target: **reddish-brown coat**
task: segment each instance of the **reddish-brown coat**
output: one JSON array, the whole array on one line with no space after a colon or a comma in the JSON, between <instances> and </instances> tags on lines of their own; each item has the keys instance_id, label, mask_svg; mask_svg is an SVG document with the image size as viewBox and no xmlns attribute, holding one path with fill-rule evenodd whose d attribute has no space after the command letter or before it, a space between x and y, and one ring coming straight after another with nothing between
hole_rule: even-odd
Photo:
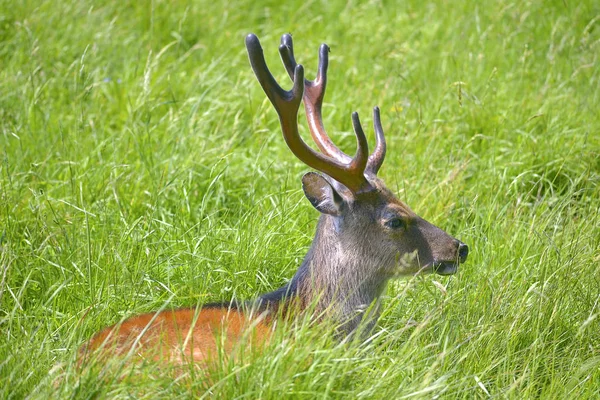
<instances>
[{"instance_id":1,"label":"reddish-brown coat","mask_svg":"<svg viewBox=\"0 0 600 400\"><path fill-rule=\"evenodd\" d=\"M104 329L97 334L82 348L80 361L91 355L103 358L109 356L131 356L133 362L138 359L160 361L176 364L193 361L205 364L218 355L218 349L222 348L224 354L234 353L234 346L239 343L249 344L253 347L265 345L269 340L272 330L270 320L258 314L249 317L243 311L221 307L198 309L184 309L144 314L130 318L123 322Z\"/></svg>"}]
</instances>

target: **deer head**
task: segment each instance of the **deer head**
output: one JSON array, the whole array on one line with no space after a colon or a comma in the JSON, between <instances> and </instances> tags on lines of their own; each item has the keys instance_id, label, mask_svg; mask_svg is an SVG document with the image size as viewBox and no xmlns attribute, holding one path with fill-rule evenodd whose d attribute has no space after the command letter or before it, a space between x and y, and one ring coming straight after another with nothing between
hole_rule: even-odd
<instances>
[{"instance_id":1,"label":"deer head","mask_svg":"<svg viewBox=\"0 0 600 400\"><path fill-rule=\"evenodd\" d=\"M417 215L393 194L377 176L386 154L386 145L378 107L374 109L375 150L369 155L368 144L357 113L352 113L352 122L357 141L357 150L354 157L350 157L333 144L324 129L321 111L326 86L329 48L324 44L320 47L317 77L312 81L304 79L304 68L295 61L291 35L282 35L279 51L284 65L294 85L289 92L281 88L268 69L258 38L251 34L246 37L246 44L252 68L260 84L278 113L284 138L291 151L304 163L322 173L308 172L302 179L304 193L310 202L321 214L313 244L298 272L287 287L264 297L268 299L293 293L310 298L312 293L319 292L324 298L324 305L340 310L346 317L369 304L379 296L389 279L395 276L434 272L444 275L455 273L460 263L465 262L469 250L466 245ZM298 133L297 115L303 99L310 133L320 152L315 151L304 142Z\"/></svg>"}]
</instances>

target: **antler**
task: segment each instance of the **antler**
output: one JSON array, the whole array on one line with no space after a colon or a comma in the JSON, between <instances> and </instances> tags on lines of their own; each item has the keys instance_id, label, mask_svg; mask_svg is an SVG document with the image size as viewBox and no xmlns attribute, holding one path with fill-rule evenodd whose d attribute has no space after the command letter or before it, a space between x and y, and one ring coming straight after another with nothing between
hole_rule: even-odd
<instances>
[{"instance_id":1,"label":"antler","mask_svg":"<svg viewBox=\"0 0 600 400\"><path fill-rule=\"evenodd\" d=\"M342 162L347 163L352 159L337 147L333 143L328 136L323 125L321 109L326 88L329 46L322 44L319 50L319 60L316 78L312 81L305 79L304 106L311 135L319 148L322 152ZM376 133L376 144L375 151L369 156L366 166L366 172L375 176L384 161L386 150L386 144L383 130L381 125L379 108L375 107L373 111L374 119L374 129ZM287 34L281 36L281 43L279 50L282 60L291 79L295 82L294 71L297 66L294 56L292 35Z\"/></svg>"},{"instance_id":2,"label":"antler","mask_svg":"<svg viewBox=\"0 0 600 400\"><path fill-rule=\"evenodd\" d=\"M376 135L376 146L374 151L369 157L367 165L367 172L377 175L380 168L384 161L386 153L386 143L384 133L381 122L380 116L380 112L379 107L374 107L373 112L373 120L374 128Z\"/></svg>"},{"instance_id":3,"label":"antler","mask_svg":"<svg viewBox=\"0 0 600 400\"><path fill-rule=\"evenodd\" d=\"M354 193L371 190L371 186L364 174L368 159L368 144L360 123L357 112L352 114L352 120L358 144L357 152L354 158L349 157L334 146L327 136L324 146L323 142L317 141L318 146L326 155L314 151L303 141L298 132L297 117L298 112L305 88L304 70L302 65L293 65L293 88L289 91L282 89L278 84L268 69L259 40L254 34L249 34L246 38L246 45L251 65L256 76L264 91L278 113L284 138L291 151L302 161L309 166L323 172L344 185ZM330 153L330 148L335 148L338 153ZM347 159L336 158L342 153ZM325 72L327 62L325 58ZM321 120L320 116L317 121Z\"/></svg>"}]
</instances>

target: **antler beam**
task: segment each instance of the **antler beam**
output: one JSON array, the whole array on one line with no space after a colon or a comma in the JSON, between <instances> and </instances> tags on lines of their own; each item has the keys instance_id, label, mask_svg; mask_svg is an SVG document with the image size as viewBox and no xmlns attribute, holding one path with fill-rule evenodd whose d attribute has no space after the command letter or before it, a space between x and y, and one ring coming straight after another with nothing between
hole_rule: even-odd
<instances>
[{"instance_id":1,"label":"antler beam","mask_svg":"<svg viewBox=\"0 0 600 400\"><path fill-rule=\"evenodd\" d=\"M284 138L291 151L304 163L328 175L355 193L372 190L372 186L364 175L366 171L373 174L377 172L385 154L385 141L379 139L383 137L378 109L375 113L377 119L375 123L378 140L375 153L369 158L368 144L357 113L352 113L352 120L357 142L357 151L355 156L351 158L334 145L326 133L322 123L321 108L325 90L329 48L325 45L320 47L319 67L317 77L314 81L305 80L303 66L296 63L293 54L293 43L290 35L283 35L279 50L286 69L293 81L293 88L288 91L281 88L267 67L262 48L256 35L250 33L246 38L246 45L252 68L264 91L278 113ZM297 117L300 104L303 98L311 134L317 145L323 154L314 151L303 141L298 132ZM368 164L379 164L374 167Z\"/></svg>"},{"instance_id":2,"label":"antler beam","mask_svg":"<svg viewBox=\"0 0 600 400\"><path fill-rule=\"evenodd\" d=\"M349 163L352 159L337 147L330 139L325 130L322 119L322 106L327 82L328 54L330 50L326 44L321 44L319 51L319 59L316 79L312 81L305 79L305 90L303 98L304 102L306 115L311 135L319 148L322 152L344 163ZM375 106L374 111L374 129L376 133L376 148L372 155L368 157L368 161L366 167L366 172L375 176L382 165L385 157L386 145L383 130L381 125L379 109ZM297 64L294 56L292 35L288 34L284 34L281 38L281 42L279 50L283 63L291 79L294 80L293 72Z\"/></svg>"}]
</instances>

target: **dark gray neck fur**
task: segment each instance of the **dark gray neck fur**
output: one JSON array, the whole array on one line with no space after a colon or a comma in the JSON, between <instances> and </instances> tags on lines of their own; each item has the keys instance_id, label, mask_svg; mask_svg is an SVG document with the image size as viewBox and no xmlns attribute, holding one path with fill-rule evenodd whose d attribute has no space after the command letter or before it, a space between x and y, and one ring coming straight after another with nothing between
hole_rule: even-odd
<instances>
[{"instance_id":1,"label":"dark gray neck fur","mask_svg":"<svg viewBox=\"0 0 600 400\"><path fill-rule=\"evenodd\" d=\"M355 232L344 235L343 230L336 230L333 217L322 214L319 220L315 237L310 249L295 275L287 285L273 292L265 294L259 298L262 305L279 307L282 303L298 298L300 307L316 307L315 314L324 316L341 327L342 333L348 334L355 330L364 318L367 310L369 317L367 328L375 323L378 315L378 305L376 301L385 288L388 278L381 270L381 262L377 254L373 254L374 247L369 244L368 238Z\"/></svg>"}]
</instances>

